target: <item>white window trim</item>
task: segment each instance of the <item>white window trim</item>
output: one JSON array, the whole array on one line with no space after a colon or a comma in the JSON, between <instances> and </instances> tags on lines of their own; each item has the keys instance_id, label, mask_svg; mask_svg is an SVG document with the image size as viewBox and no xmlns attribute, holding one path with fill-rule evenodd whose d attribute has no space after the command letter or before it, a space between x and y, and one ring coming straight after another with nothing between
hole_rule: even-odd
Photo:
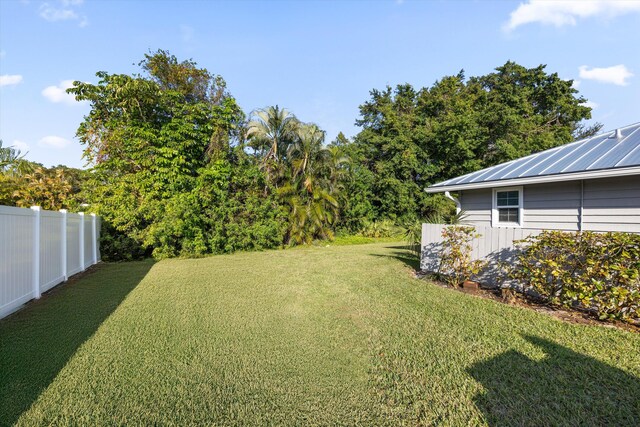
<instances>
[{"instance_id":1,"label":"white window trim","mask_svg":"<svg viewBox=\"0 0 640 427\"><path fill-rule=\"evenodd\" d=\"M492 227L497 228L523 228L523 197L524 193L523 190L523 186L515 186L511 187L493 188L492 195ZM499 222L499 217L497 203L497 192L504 192L507 191L518 191L519 195L518 200L519 200L518 211L518 223L503 223Z\"/></svg>"}]
</instances>

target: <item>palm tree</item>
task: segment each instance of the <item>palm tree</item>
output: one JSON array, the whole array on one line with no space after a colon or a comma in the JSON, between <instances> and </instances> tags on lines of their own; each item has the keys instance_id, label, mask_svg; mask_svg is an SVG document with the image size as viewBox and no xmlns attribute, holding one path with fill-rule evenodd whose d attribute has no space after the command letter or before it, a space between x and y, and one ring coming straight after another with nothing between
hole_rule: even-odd
<instances>
[{"instance_id":1,"label":"palm tree","mask_svg":"<svg viewBox=\"0 0 640 427\"><path fill-rule=\"evenodd\" d=\"M316 124L299 124L297 132L297 137L292 144L288 147L286 159L289 167L289 181L279 190L279 194L289 207L290 214L289 244L310 243L314 238L329 239L333 238L331 227L335 222L338 211L338 203L335 196L338 188L330 183L334 174L331 152L323 146L325 134Z\"/></svg>"},{"instance_id":2,"label":"palm tree","mask_svg":"<svg viewBox=\"0 0 640 427\"><path fill-rule=\"evenodd\" d=\"M294 177L306 173L308 168L311 167L313 162L317 160L322 164L323 148L323 144L326 132L322 131L316 124L301 124L298 126L297 137L294 141L288 148L287 155L291 164L293 175Z\"/></svg>"},{"instance_id":3,"label":"palm tree","mask_svg":"<svg viewBox=\"0 0 640 427\"><path fill-rule=\"evenodd\" d=\"M299 177L278 190L279 196L289 205L289 222L288 241L290 245L311 243L315 238L332 239L334 234L331 229L337 214L338 204L335 198L325 189L319 186L307 187L303 179Z\"/></svg>"},{"instance_id":4,"label":"palm tree","mask_svg":"<svg viewBox=\"0 0 640 427\"><path fill-rule=\"evenodd\" d=\"M342 184L345 178L348 174L348 166L351 164L350 159L344 152L342 147L334 145L326 148L326 164L328 171L329 180L332 192L339 192L342 188Z\"/></svg>"},{"instance_id":5,"label":"palm tree","mask_svg":"<svg viewBox=\"0 0 640 427\"><path fill-rule=\"evenodd\" d=\"M26 154L27 153L22 154L21 151L11 146L7 147L2 147L3 143L0 139L0 172L6 172L13 168L16 168L20 163Z\"/></svg>"},{"instance_id":6,"label":"palm tree","mask_svg":"<svg viewBox=\"0 0 640 427\"><path fill-rule=\"evenodd\" d=\"M298 126L298 121L296 117L286 109L280 108L276 105L257 110L252 113L252 118L248 124L247 129L247 137L252 147L257 150L268 150L263 160L277 162L281 160L281 156L286 153L286 149L296 137Z\"/></svg>"}]
</instances>

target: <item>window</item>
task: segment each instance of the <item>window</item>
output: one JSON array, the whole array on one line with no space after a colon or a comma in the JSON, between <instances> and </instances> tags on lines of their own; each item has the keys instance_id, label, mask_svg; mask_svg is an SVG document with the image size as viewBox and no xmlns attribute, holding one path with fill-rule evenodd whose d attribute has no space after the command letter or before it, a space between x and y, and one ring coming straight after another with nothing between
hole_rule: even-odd
<instances>
[{"instance_id":1,"label":"window","mask_svg":"<svg viewBox=\"0 0 640 427\"><path fill-rule=\"evenodd\" d=\"M492 225L495 227L522 227L522 187L513 187L509 188L493 189L493 196Z\"/></svg>"}]
</instances>

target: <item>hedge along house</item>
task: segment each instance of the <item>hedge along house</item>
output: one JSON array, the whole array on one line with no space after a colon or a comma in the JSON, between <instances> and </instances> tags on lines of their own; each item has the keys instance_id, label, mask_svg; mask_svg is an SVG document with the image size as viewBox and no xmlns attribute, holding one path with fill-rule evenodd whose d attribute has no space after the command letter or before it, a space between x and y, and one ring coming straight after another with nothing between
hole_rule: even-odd
<instances>
[{"instance_id":1,"label":"hedge along house","mask_svg":"<svg viewBox=\"0 0 640 427\"><path fill-rule=\"evenodd\" d=\"M432 185L425 190L429 193L443 193L456 202L458 209L466 213L465 224L474 225L481 236L474 243L473 258L505 259L512 253L513 241L546 230L581 231L615 231L640 233L640 122L611 132L604 133ZM422 269L436 270L443 225L423 224L422 235Z\"/></svg>"}]
</instances>

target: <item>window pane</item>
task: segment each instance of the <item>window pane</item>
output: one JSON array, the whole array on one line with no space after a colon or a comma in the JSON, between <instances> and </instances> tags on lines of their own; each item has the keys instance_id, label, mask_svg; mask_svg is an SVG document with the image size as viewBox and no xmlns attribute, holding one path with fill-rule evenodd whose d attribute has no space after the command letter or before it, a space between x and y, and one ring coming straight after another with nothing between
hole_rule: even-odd
<instances>
[{"instance_id":1,"label":"window pane","mask_svg":"<svg viewBox=\"0 0 640 427\"><path fill-rule=\"evenodd\" d=\"M499 218L499 223L518 223L519 219L519 208L498 208Z\"/></svg>"},{"instance_id":2,"label":"window pane","mask_svg":"<svg viewBox=\"0 0 640 427\"><path fill-rule=\"evenodd\" d=\"M519 206L519 191L504 191L502 192L496 192L497 202L497 206Z\"/></svg>"}]
</instances>

